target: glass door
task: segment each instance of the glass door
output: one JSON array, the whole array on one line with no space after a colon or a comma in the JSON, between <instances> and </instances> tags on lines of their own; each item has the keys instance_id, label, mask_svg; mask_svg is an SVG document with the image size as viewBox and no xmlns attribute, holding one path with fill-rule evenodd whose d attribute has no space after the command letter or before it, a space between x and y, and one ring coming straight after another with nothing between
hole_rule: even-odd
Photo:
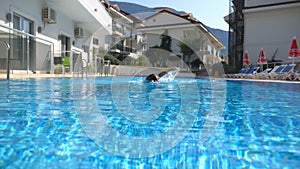
<instances>
[{"instance_id":1,"label":"glass door","mask_svg":"<svg viewBox=\"0 0 300 169\"><path fill-rule=\"evenodd\" d=\"M60 56L55 57L54 60L54 64L62 64L62 59L67 56L68 57L70 57L71 53L71 42L70 37L64 35L60 35L61 47Z\"/></svg>"},{"instance_id":2,"label":"glass door","mask_svg":"<svg viewBox=\"0 0 300 169\"><path fill-rule=\"evenodd\" d=\"M35 67L35 63L36 61L34 55L34 50L35 46L33 38L25 34L20 33L17 33L13 34L12 42L13 46L12 53L12 59L14 64L12 64L12 68L15 69L26 70L30 70L34 71ZM14 14L13 19L13 28L21 31L28 34L33 34L33 21L32 21L21 16L16 14Z\"/></svg>"},{"instance_id":3,"label":"glass door","mask_svg":"<svg viewBox=\"0 0 300 169\"><path fill-rule=\"evenodd\" d=\"M61 57L70 56L71 45L70 44L70 37L69 37L62 35L61 36L61 48L62 54L61 52Z\"/></svg>"}]
</instances>

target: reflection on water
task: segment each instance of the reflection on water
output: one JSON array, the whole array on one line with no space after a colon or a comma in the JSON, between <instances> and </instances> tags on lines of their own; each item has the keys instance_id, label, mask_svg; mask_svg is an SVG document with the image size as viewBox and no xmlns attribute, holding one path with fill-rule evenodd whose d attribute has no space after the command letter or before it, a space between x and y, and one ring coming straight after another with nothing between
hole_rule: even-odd
<instances>
[{"instance_id":1,"label":"reflection on water","mask_svg":"<svg viewBox=\"0 0 300 169\"><path fill-rule=\"evenodd\" d=\"M300 89L299 84L251 82L228 82L222 83L201 79L184 79L176 78L175 81L163 83L142 83L142 78L114 77L104 77L95 79L76 79L64 78L32 79L0 81L0 168L297 168L300 156L300 103ZM215 119L218 126L208 126L206 122L211 120L209 112L217 107L222 95L226 93L225 103L221 117ZM200 141L204 134L203 130L210 127L214 131L205 142ZM142 158L129 158L129 154L140 155ZM225 92L221 86L226 87Z\"/></svg>"}]
</instances>

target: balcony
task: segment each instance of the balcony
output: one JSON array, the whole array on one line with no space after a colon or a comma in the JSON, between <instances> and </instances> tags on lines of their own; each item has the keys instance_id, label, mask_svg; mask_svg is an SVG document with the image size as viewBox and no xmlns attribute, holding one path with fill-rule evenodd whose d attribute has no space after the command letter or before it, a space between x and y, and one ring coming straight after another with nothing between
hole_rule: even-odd
<instances>
[{"instance_id":1,"label":"balcony","mask_svg":"<svg viewBox=\"0 0 300 169\"><path fill-rule=\"evenodd\" d=\"M112 25L112 35L115 36L124 36L124 29L120 24L114 23Z\"/></svg>"},{"instance_id":2,"label":"balcony","mask_svg":"<svg viewBox=\"0 0 300 169\"><path fill-rule=\"evenodd\" d=\"M147 45L147 37L142 35L137 35L136 38L137 43L140 43L145 45L146 43Z\"/></svg>"}]
</instances>

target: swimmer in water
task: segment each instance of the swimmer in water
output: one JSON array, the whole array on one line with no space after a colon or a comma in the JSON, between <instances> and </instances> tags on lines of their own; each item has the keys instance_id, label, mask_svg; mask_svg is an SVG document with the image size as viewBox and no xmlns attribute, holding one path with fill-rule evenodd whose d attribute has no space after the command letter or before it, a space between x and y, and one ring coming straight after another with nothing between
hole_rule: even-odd
<instances>
[{"instance_id":1,"label":"swimmer in water","mask_svg":"<svg viewBox=\"0 0 300 169\"><path fill-rule=\"evenodd\" d=\"M146 82L159 82L160 77L158 75L154 74L151 74L146 77Z\"/></svg>"},{"instance_id":2,"label":"swimmer in water","mask_svg":"<svg viewBox=\"0 0 300 169\"><path fill-rule=\"evenodd\" d=\"M160 73L156 75L157 74L151 74L147 76L145 81L148 82L159 82L161 77L162 77L168 73L169 71L173 71L175 69L168 69L170 70L160 72Z\"/></svg>"}]
</instances>

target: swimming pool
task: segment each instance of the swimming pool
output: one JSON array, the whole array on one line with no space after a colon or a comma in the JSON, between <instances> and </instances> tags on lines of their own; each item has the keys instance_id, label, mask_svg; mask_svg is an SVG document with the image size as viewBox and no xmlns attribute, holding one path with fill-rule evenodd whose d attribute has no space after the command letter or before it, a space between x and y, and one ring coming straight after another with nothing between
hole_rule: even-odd
<instances>
[{"instance_id":1,"label":"swimming pool","mask_svg":"<svg viewBox=\"0 0 300 169\"><path fill-rule=\"evenodd\" d=\"M143 83L141 77L101 77L84 79L78 78L37 78L6 81L0 81L0 168L140 168L286 168L297 168L300 158L300 85L296 84L264 82L232 81L201 79L176 78L174 82L160 83Z\"/></svg>"}]
</instances>

